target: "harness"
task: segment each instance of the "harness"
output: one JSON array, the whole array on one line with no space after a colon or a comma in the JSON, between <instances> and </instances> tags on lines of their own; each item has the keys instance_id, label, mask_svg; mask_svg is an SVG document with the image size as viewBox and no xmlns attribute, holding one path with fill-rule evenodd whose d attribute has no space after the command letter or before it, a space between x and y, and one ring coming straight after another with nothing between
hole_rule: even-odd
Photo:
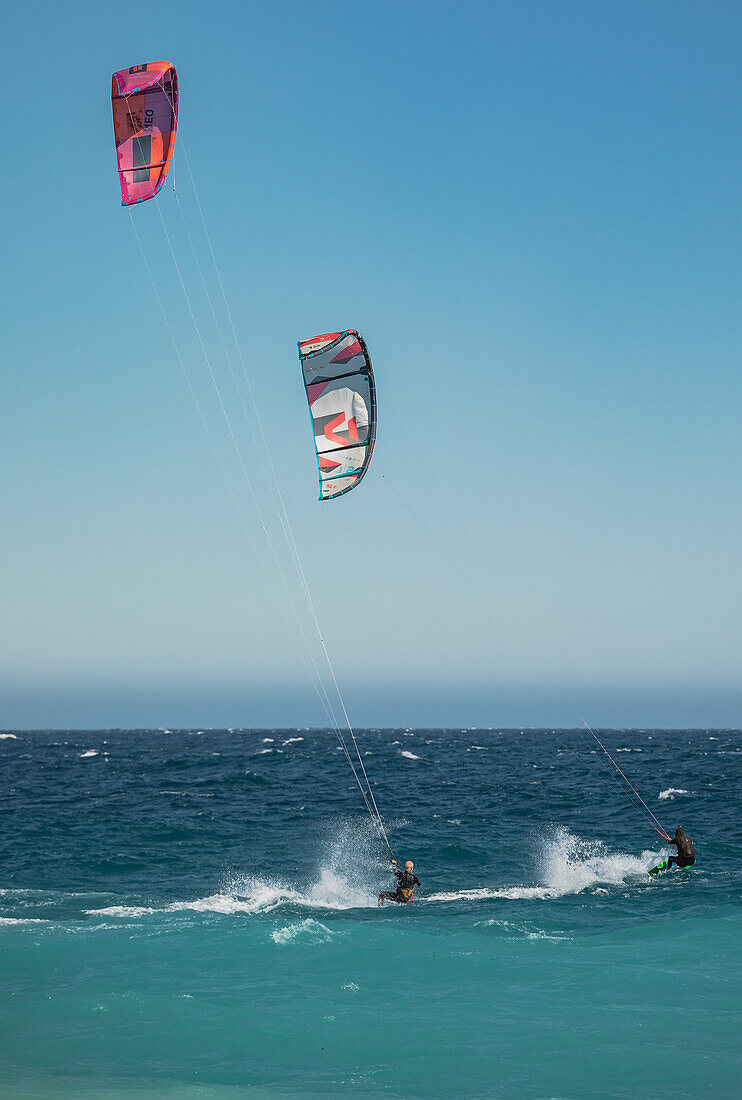
<instances>
[{"instance_id":1,"label":"harness","mask_svg":"<svg viewBox=\"0 0 742 1100\"><path fill-rule=\"evenodd\" d=\"M398 892L403 898L406 903L414 901L413 894L413 888L406 888L399 886L398 888Z\"/></svg>"}]
</instances>

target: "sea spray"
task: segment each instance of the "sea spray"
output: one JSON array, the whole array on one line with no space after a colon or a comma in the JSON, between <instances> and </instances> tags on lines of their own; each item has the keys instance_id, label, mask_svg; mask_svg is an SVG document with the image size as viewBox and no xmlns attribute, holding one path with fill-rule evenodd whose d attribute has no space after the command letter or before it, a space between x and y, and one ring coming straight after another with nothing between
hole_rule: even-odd
<instances>
[{"instance_id":1,"label":"sea spray","mask_svg":"<svg viewBox=\"0 0 742 1100\"><path fill-rule=\"evenodd\" d=\"M639 856L623 852L612 852L602 841L585 839L575 835L565 827L555 829L552 837L543 842L540 858L540 870L552 896L576 893L599 884L622 885L633 876L642 876L657 858L657 852L645 849Z\"/></svg>"},{"instance_id":2,"label":"sea spray","mask_svg":"<svg viewBox=\"0 0 742 1100\"><path fill-rule=\"evenodd\" d=\"M601 884L621 886L643 875L659 857L655 851L647 850L638 855L610 851L602 841L585 839L575 835L565 827L556 827L538 843L536 857L539 884L529 884L485 887L433 893L427 897L427 902L446 901L482 901L499 898L513 900L554 898L570 894L576 894Z\"/></svg>"}]
</instances>

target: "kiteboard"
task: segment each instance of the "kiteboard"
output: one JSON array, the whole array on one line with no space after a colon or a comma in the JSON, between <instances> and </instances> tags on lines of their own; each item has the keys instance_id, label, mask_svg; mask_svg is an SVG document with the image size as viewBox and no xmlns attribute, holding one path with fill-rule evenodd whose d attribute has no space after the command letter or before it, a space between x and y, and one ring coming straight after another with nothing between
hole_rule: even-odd
<instances>
[{"instance_id":1,"label":"kiteboard","mask_svg":"<svg viewBox=\"0 0 742 1100\"><path fill-rule=\"evenodd\" d=\"M655 866L653 867L647 872L650 877L658 874L663 871L670 869L669 864L669 859L665 859ZM675 866L677 870L689 870L694 864L690 864L684 867L679 867Z\"/></svg>"}]
</instances>

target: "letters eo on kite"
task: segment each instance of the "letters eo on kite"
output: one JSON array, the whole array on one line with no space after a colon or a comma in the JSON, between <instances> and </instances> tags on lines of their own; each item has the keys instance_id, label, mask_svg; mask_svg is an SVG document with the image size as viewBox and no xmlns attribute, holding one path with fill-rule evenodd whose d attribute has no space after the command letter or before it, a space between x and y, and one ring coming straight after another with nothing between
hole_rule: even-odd
<instances>
[{"instance_id":1,"label":"letters eo on kite","mask_svg":"<svg viewBox=\"0 0 742 1100\"><path fill-rule=\"evenodd\" d=\"M299 343L299 353L314 433L320 484L320 501L341 496L356 487L368 469L374 446L376 430L376 395L372 365L365 342L357 331L347 330L342 332L325 334Z\"/></svg>"},{"instance_id":2,"label":"letters eo on kite","mask_svg":"<svg viewBox=\"0 0 742 1100\"><path fill-rule=\"evenodd\" d=\"M112 79L112 100L114 132L123 206L129 206L153 198L164 185L171 164L177 128L178 104L178 82L175 67L168 62L153 62L114 72Z\"/></svg>"}]
</instances>

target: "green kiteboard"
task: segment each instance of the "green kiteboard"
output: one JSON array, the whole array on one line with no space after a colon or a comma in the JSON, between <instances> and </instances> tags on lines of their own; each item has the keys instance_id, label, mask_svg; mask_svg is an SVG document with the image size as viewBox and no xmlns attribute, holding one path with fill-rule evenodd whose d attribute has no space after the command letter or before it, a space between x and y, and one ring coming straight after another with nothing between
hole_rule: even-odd
<instances>
[{"instance_id":1,"label":"green kiteboard","mask_svg":"<svg viewBox=\"0 0 742 1100\"><path fill-rule=\"evenodd\" d=\"M653 867L647 872L649 876L653 876L663 871L668 870L669 866L669 860L665 859L655 866ZM694 864L690 864L681 868L676 866L676 870L690 870Z\"/></svg>"}]
</instances>

